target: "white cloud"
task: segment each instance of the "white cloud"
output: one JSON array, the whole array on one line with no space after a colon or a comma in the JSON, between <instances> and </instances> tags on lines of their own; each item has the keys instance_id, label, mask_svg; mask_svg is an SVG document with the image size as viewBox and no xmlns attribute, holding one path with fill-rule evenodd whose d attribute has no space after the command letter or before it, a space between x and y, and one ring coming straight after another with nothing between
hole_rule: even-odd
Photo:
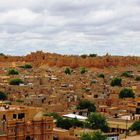
<instances>
[{"instance_id":1,"label":"white cloud","mask_svg":"<svg viewBox=\"0 0 140 140\"><path fill-rule=\"evenodd\" d=\"M103 54L108 52L112 54L123 55L140 55L140 13L140 4L139 0L100 0L59 0L5 0L0 0L0 51L5 53L19 55L25 54L31 51L42 50L59 53L71 54L92 53L90 52L96 53Z\"/></svg>"},{"instance_id":2,"label":"white cloud","mask_svg":"<svg viewBox=\"0 0 140 140\"><path fill-rule=\"evenodd\" d=\"M17 9L19 10L14 10L6 12L0 13L0 18L1 16L0 20L0 24L7 25L7 24L11 25L13 24L18 25L29 26L33 25L37 25L37 22L40 26L41 22L39 24L40 16L42 16L38 13L35 13L27 9Z\"/></svg>"}]
</instances>

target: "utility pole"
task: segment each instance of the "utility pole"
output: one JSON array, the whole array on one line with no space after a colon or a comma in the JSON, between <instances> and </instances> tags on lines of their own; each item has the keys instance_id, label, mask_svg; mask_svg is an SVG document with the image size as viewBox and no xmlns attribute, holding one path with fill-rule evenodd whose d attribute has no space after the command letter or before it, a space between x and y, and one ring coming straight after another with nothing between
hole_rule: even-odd
<instances>
[{"instance_id":1,"label":"utility pole","mask_svg":"<svg viewBox=\"0 0 140 140\"><path fill-rule=\"evenodd\" d=\"M128 123L128 119L126 119L126 129L125 140L127 136L127 129L128 125L127 127Z\"/></svg>"}]
</instances>

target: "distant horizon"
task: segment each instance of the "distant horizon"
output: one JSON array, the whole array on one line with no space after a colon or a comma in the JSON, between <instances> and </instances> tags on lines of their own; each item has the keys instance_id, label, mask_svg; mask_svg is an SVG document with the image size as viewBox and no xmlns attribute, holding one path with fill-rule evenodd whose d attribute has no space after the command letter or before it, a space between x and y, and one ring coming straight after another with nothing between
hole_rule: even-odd
<instances>
[{"instance_id":1,"label":"distant horizon","mask_svg":"<svg viewBox=\"0 0 140 140\"><path fill-rule=\"evenodd\" d=\"M13 55L15 54L8 54L1 52L0 53L1 54L3 54L7 56L18 56L23 57L21 56L26 56L32 53L36 53L42 51L44 53L56 54L61 55L74 56L80 56L85 55L89 56L91 54L96 54L97 56L101 56L102 57L107 55L108 54L110 56L116 56L120 57L118 56L122 57L120 56L125 57L130 57L128 56L133 57L140 57L140 55L119 55L115 54L117 55L108 53L102 54L92 53L88 53L74 54L66 54L54 52L50 52L41 50L35 50L37 51L28 52L22 55L17 55L19 54L15 55L17 54Z\"/></svg>"}]
</instances>

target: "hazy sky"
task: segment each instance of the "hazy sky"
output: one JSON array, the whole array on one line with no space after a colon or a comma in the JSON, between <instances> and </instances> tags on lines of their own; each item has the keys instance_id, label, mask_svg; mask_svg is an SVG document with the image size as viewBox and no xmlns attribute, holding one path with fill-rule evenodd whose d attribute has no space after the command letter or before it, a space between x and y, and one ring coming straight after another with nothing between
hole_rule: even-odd
<instances>
[{"instance_id":1,"label":"hazy sky","mask_svg":"<svg viewBox=\"0 0 140 140\"><path fill-rule=\"evenodd\" d=\"M102 54L109 53L115 55L140 55L140 0L0 0L0 51L7 54L18 55L23 55L36 50L41 50L58 53L67 54L76 54L95 53Z\"/></svg>"}]
</instances>

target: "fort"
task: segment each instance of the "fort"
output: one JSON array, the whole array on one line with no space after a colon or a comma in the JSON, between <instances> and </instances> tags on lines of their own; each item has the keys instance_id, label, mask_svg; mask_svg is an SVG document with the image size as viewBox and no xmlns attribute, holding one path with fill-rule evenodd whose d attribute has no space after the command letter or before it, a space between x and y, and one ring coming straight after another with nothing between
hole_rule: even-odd
<instances>
[{"instance_id":1,"label":"fort","mask_svg":"<svg viewBox=\"0 0 140 140\"><path fill-rule=\"evenodd\" d=\"M55 113L61 118L65 119L66 114L73 114L88 118L89 113L89 108L84 108L78 109L79 101L85 100L95 105L96 113L98 113L105 117L109 128L109 133L105 133L108 137L123 138L127 135L132 135L133 134L129 129L135 122L140 120L140 95L139 88L140 90L139 82L140 68L140 57L135 57L109 56L111 55L93 57L87 56L86 57L80 56L70 56L46 53L40 51L24 56L0 56L0 93L2 94L0 108L1 133L0 138L6 140L30 140L34 139L41 140L79 140L81 136L77 134L77 131L82 133L83 129L73 127L68 130L58 127L56 117L46 115ZM134 93L134 98L120 98L119 95L121 91L126 88L129 89ZM121 79L121 84L112 86L111 83L116 77ZM20 79L21 83L12 85L9 81ZM14 70L18 72L18 74L8 74L9 70ZM95 131L94 130L86 128L87 132ZM65 73L68 68L70 73ZM85 71L81 73L81 69ZM138 132L133 133L138 135ZM4 93L6 96L2 97Z\"/></svg>"}]
</instances>

